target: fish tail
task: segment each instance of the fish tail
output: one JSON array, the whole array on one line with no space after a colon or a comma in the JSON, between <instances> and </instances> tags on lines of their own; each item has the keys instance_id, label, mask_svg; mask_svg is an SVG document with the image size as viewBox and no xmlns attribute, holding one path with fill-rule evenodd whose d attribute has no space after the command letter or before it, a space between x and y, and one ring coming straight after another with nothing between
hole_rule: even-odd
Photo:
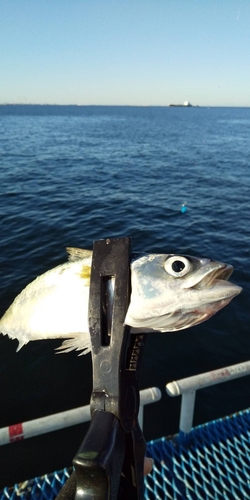
<instances>
[{"instance_id":1,"label":"fish tail","mask_svg":"<svg viewBox=\"0 0 250 500\"><path fill-rule=\"evenodd\" d=\"M74 350L79 351L84 351L79 354L79 356L84 355L90 352L91 351L91 347L89 334L85 332L86 333L80 333L74 334L74 336L64 341L63 341L62 345L55 349L55 350L60 351L55 354L60 354L69 352Z\"/></svg>"}]
</instances>

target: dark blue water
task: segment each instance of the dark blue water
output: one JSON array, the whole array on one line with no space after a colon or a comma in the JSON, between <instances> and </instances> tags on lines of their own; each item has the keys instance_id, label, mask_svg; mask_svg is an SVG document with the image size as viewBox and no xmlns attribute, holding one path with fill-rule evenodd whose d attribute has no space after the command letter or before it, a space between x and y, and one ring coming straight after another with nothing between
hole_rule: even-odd
<instances>
[{"instance_id":1,"label":"dark blue water","mask_svg":"<svg viewBox=\"0 0 250 500\"><path fill-rule=\"evenodd\" d=\"M180 398L171 399L165 393L165 382L250 359L250 254L250 109L236 108L183 108L40 106L0 106L0 317L26 284L39 274L66 260L65 246L91 247L94 239L132 235L134 251L183 253L212 258L232 264L235 268L232 280L244 288L244 292L209 321L186 331L170 334L151 334L147 342L141 377L141 388L156 385L163 391L162 401L146 409L145 436L149 439L176 432L178 428ZM17 342L0 335L0 427L89 403L91 388L91 356L78 358L75 353L55 356L54 349L61 341L43 341L30 343L16 355ZM87 426L76 427L0 448L0 487L69 465L85 433ZM195 425L250 406L249 382L246 378L205 390L197 394ZM182 202L187 204L187 213L181 214Z\"/></svg>"}]
</instances>

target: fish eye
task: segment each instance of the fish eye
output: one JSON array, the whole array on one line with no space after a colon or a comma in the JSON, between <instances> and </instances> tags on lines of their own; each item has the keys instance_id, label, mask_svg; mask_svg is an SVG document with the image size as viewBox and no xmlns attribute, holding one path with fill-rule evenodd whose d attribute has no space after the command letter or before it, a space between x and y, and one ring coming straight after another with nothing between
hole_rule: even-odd
<instances>
[{"instance_id":1,"label":"fish eye","mask_svg":"<svg viewBox=\"0 0 250 500\"><path fill-rule=\"evenodd\" d=\"M174 277L182 277L186 275L190 269L191 266L189 261L186 257L180 256L175 256L177 255L169 257L166 261L165 260L164 267L165 271L170 275Z\"/></svg>"}]
</instances>

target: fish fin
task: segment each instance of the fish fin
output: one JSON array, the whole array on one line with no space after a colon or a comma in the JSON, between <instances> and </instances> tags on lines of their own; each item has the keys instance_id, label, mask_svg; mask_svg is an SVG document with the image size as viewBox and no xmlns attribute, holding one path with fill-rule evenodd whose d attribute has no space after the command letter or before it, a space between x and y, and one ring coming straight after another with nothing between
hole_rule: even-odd
<instances>
[{"instance_id":1,"label":"fish fin","mask_svg":"<svg viewBox=\"0 0 250 500\"><path fill-rule=\"evenodd\" d=\"M92 257L92 251L73 247L67 247L66 250L69 256L69 261L72 262ZM80 275L80 276L86 280L86 285L88 286L90 285L91 265L92 264L88 265L83 265Z\"/></svg>"},{"instance_id":2,"label":"fish fin","mask_svg":"<svg viewBox=\"0 0 250 500\"><path fill-rule=\"evenodd\" d=\"M19 339L19 343L17 348L16 351L17 352L19 352L23 346L27 344L28 342L29 341L23 342L25 341L20 341Z\"/></svg>"},{"instance_id":3,"label":"fish fin","mask_svg":"<svg viewBox=\"0 0 250 500\"><path fill-rule=\"evenodd\" d=\"M75 336L64 341L63 341L62 345L54 350L61 351L56 353L56 354L60 354L69 352L74 350L79 351L84 351L79 354L79 356L84 355L90 352L91 351L91 347L89 335L89 334L85 332L83 333L79 333L75 334Z\"/></svg>"},{"instance_id":4,"label":"fish fin","mask_svg":"<svg viewBox=\"0 0 250 500\"><path fill-rule=\"evenodd\" d=\"M68 257L69 261L73 262L74 261L81 260L84 258L88 258L92 256L92 252L93 251L84 249L72 247L67 247L66 250L68 254Z\"/></svg>"},{"instance_id":5,"label":"fish fin","mask_svg":"<svg viewBox=\"0 0 250 500\"><path fill-rule=\"evenodd\" d=\"M4 321L2 321L5 315L4 315L0 321L0 333L4 335L7 335L9 339L14 340L18 340L18 342L19 342L17 347L16 352L19 352L23 346L27 344L30 341L28 340L19 340L16 336L11 334L7 331L4 330L6 330L5 327L2 326L2 323L4 323Z\"/></svg>"}]
</instances>

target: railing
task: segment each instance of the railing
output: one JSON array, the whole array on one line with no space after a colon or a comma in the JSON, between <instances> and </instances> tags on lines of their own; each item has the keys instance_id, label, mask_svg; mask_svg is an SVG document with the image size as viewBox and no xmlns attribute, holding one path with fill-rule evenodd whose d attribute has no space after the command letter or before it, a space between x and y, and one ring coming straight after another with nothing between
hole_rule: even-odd
<instances>
[{"instance_id":1,"label":"railing","mask_svg":"<svg viewBox=\"0 0 250 500\"><path fill-rule=\"evenodd\" d=\"M194 411L196 391L203 388L214 385L245 376L250 374L250 361L248 361L205 373L171 382L166 385L166 393L172 397L182 395L181 409L179 427L180 432L189 433L192 427ZM90 405L81 407L21 423L16 424L6 427L0 429L0 446L16 441L32 437L82 423L90 421ZM138 417L141 428L143 428L143 410L145 405L159 401L161 398L161 393L160 389L156 387L152 387L140 391L140 408Z\"/></svg>"},{"instance_id":2,"label":"railing","mask_svg":"<svg viewBox=\"0 0 250 500\"><path fill-rule=\"evenodd\" d=\"M33 437L39 435L58 430L67 427L90 421L91 418L90 413L90 405L84 406L32 420L22 423L16 424L6 427L0 429L0 445L4 445L16 441ZM140 391L140 408L138 418L141 428L143 427L143 410L145 405L159 401L161 398L161 393L160 389L156 387L152 387Z\"/></svg>"},{"instance_id":3,"label":"railing","mask_svg":"<svg viewBox=\"0 0 250 500\"><path fill-rule=\"evenodd\" d=\"M242 377L250 374L250 361L237 364L212 371L203 373L198 375L171 382L166 385L166 390L167 394L174 397L175 396L182 395L181 410L179 426L180 432L189 433L192 427L195 402L196 390L228 381L234 379Z\"/></svg>"}]
</instances>

